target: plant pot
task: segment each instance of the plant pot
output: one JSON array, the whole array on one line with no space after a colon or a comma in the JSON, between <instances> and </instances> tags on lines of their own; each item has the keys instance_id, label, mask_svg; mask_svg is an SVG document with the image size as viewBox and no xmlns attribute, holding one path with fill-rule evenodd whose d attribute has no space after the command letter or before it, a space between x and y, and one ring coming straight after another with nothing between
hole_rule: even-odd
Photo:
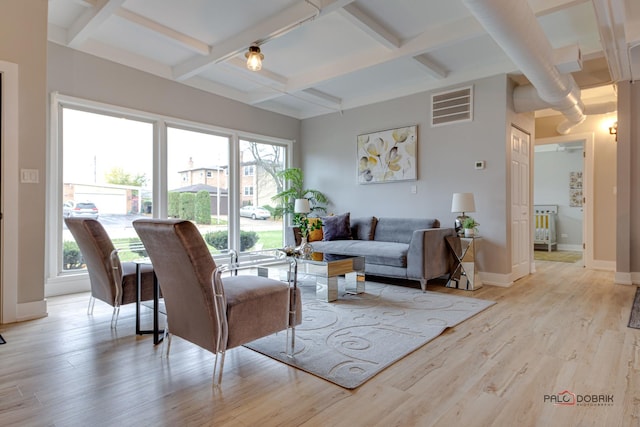
<instances>
[{"instance_id":1,"label":"plant pot","mask_svg":"<svg viewBox=\"0 0 640 427\"><path fill-rule=\"evenodd\" d=\"M474 237L475 233L475 230L473 229L464 229L464 236L467 237Z\"/></svg>"}]
</instances>

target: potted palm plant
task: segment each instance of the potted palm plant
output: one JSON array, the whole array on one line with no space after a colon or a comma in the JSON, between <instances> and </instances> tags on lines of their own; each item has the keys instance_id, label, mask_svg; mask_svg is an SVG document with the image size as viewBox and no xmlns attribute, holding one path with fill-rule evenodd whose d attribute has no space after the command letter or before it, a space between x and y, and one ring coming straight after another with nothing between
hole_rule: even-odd
<instances>
[{"instance_id":1,"label":"potted palm plant","mask_svg":"<svg viewBox=\"0 0 640 427\"><path fill-rule=\"evenodd\" d=\"M277 176L283 180L282 185L283 189L271 198L277 203L273 216L279 217L288 214L293 214L292 222L294 226L300 229L301 237L306 239L311 231L318 229L322 227L322 222L319 220L310 225L308 216L314 216L319 217L322 213L326 212L326 204L330 201L323 193L318 190L305 188L303 172L300 168L288 168L277 173ZM296 212L295 206L296 200L305 199L308 201L308 208L303 212Z\"/></svg>"}]
</instances>

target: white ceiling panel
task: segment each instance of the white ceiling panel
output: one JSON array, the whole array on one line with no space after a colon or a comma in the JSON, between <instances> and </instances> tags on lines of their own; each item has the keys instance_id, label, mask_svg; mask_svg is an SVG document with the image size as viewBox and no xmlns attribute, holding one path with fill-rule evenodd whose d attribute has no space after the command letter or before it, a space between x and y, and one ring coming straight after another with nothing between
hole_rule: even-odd
<instances>
[{"instance_id":1,"label":"white ceiling panel","mask_svg":"<svg viewBox=\"0 0 640 427\"><path fill-rule=\"evenodd\" d=\"M142 57L157 61L164 64L173 65L191 57L193 53L183 48L177 41L162 37L159 33L133 23L118 16L112 16L105 22L100 27L94 34L92 38L110 46L129 51Z\"/></svg>"},{"instance_id":2,"label":"white ceiling panel","mask_svg":"<svg viewBox=\"0 0 640 427\"><path fill-rule=\"evenodd\" d=\"M510 59L475 19L462 0L179 0L49 0L50 41L77 49L251 105L299 118L311 117L427 90L432 90L497 74L518 72ZM637 19L624 20L625 0L528 0L550 42L555 47L578 44L591 61L583 80L591 87L610 82L608 61L614 61L616 70L629 70L628 42L618 34L640 34ZM244 54L254 42L259 45L264 55L262 71L247 71ZM526 6L522 0L505 0L509 6ZM613 16L603 12L608 8L617 12ZM527 84L526 79L518 78L518 84Z\"/></svg>"}]
</instances>

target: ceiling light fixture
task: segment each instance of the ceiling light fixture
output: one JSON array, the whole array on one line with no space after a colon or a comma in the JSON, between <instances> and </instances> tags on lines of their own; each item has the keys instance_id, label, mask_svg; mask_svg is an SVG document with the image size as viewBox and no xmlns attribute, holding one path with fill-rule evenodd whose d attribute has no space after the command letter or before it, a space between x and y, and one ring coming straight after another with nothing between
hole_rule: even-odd
<instances>
[{"instance_id":1,"label":"ceiling light fixture","mask_svg":"<svg viewBox=\"0 0 640 427\"><path fill-rule=\"evenodd\" d=\"M261 70L262 66L262 60L264 59L264 55L262 54L258 45L250 45L248 52L244 54L247 59L247 68L253 71L257 71Z\"/></svg>"}]
</instances>

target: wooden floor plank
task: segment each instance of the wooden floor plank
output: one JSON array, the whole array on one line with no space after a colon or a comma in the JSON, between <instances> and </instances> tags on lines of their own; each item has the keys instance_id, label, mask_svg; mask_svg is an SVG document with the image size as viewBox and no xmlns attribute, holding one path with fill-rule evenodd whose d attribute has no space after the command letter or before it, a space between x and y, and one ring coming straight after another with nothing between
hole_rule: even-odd
<instances>
[{"instance_id":1,"label":"wooden floor plank","mask_svg":"<svg viewBox=\"0 0 640 427\"><path fill-rule=\"evenodd\" d=\"M514 426L640 425L640 331L626 327L636 286L614 285L612 272L588 270L571 263L537 262L537 271L508 288L485 286L472 293L430 284L430 290L494 300L497 304L451 329L388 368L356 390L348 390L244 348L233 349L227 355L222 390L212 387L213 355L175 337L170 358L161 357L162 346L153 346L151 336L134 336L135 307L123 306L116 332L110 329L111 308L98 302L92 315L86 315L87 293L48 298L49 317L0 327L0 332L8 343L0 346L0 425L58 426L75 425L110 426L138 425L249 426ZM583 395L612 395L612 405L557 406L544 398L566 390ZM147 309L142 316L148 326L152 319Z\"/></svg>"}]
</instances>

